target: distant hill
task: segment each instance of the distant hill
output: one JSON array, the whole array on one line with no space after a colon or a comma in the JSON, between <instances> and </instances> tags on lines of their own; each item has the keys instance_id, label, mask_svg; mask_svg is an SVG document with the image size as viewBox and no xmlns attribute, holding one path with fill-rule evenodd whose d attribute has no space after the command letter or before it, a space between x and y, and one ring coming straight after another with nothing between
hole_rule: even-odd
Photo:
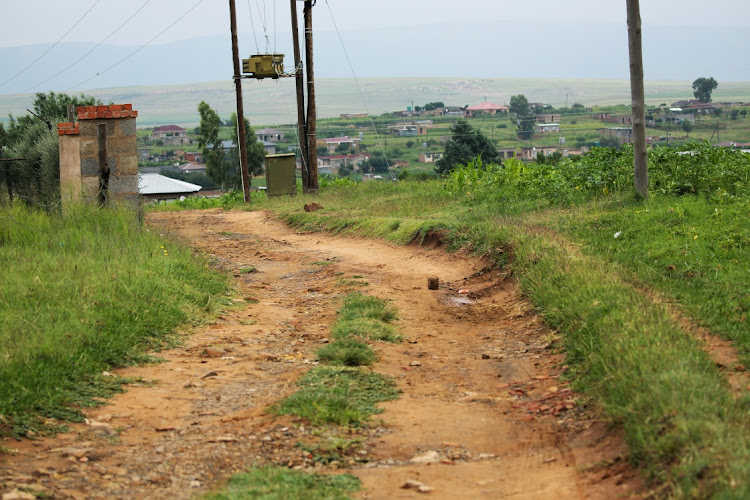
<instances>
[{"instance_id":1,"label":"distant hill","mask_svg":"<svg viewBox=\"0 0 750 500\"><path fill-rule=\"evenodd\" d=\"M438 78L368 78L359 80L359 87L353 79L319 79L316 83L318 114L321 118L336 117L343 113L369 112L375 114L405 109L409 106L441 101L448 105L463 106L487 101L499 104L508 103L511 95L524 93L531 102L545 102L557 107L579 103L589 106L599 105L630 104L629 80L533 79L509 78L502 79ZM121 87L86 91L105 102L130 103L139 111L138 126L150 126L175 123L184 126L196 126L199 120L197 108L199 102L204 99L226 120L235 106L234 85L228 81L174 85ZM280 80L244 81L245 110L253 126L273 124L292 123L296 121L294 80L289 78ZM692 97L691 83L687 81L646 81L646 100L651 104L667 103ZM721 83L713 98L718 101L750 101L750 83L746 82ZM7 113L25 114L33 99L33 94L19 95L0 95L0 119L7 119Z\"/></svg>"}]
</instances>

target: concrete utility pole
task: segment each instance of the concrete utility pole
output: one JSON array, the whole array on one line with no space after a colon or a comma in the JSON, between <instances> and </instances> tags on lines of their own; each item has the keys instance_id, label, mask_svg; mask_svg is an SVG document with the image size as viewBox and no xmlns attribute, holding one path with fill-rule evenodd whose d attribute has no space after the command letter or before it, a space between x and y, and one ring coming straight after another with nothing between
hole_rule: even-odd
<instances>
[{"instance_id":1,"label":"concrete utility pole","mask_svg":"<svg viewBox=\"0 0 750 500\"><path fill-rule=\"evenodd\" d=\"M240 165L244 197L245 204L250 202L250 184L247 160L247 151L242 92L240 65L237 36L235 0L229 0L230 16L230 26L232 42L232 47L234 71L234 79L236 91L236 102L238 122L237 124L238 132L238 144L240 155Z\"/></svg>"},{"instance_id":2,"label":"concrete utility pole","mask_svg":"<svg viewBox=\"0 0 750 500\"><path fill-rule=\"evenodd\" d=\"M298 128L299 143L302 165L302 170L301 168L303 189L306 193L309 183L309 160L304 102L304 87L303 72L301 66L301 60L299 40L297 10L296 6L297 0L291 0L291 15L295 69L295 76L297 100Z\"/></svg>"},{"instance_id":3,"label":"concrete utility pole","mask_svg":"<svg viewBox=\"0 0 750 500\"><path fill-rule=\"evenodd\" d=\"M307 73L308 95L307 122L306 124L308 157L309 181L306 192L313 193L318 193L319 188L318 179L317 157L316 124L316 113L314 81L313 60L312 6L314 5L312 0L305 0L304 4L305 38Z\"/></svg>"},{"instance_id":4,"label":"concrete utility pole","mask_svg":"<svg viewBox=\"0 0 750 500\"><path fill-rule=\"evenodd\" d=\"M643 198L648 198L648 176L645 125L645 102L644 79L642 55L642 33L639 0L626 0L627 6L627 15L629 46L631 84L634 145L634 179L636 192Z\"/></svg>"}]
</instances>

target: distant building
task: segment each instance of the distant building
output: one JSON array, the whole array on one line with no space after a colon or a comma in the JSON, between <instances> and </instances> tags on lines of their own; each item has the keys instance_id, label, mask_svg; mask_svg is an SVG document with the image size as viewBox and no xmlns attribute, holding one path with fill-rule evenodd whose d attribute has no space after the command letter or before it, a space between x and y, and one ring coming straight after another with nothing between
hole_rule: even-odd
<instances>
[{"instance_id":1,"label":"distant building","mask_svg":"<svg viewBox=\"0 0 750 500\"><path fill-rule=\"evenodd\" d=\"M498 114L505 114L509 113L509 107L486 102L465 108L464 113L465 117L470 118L482 115L487 115L494 116Z\"/></svg>"},{"instance_id":2,"label":"distant building","mask_svg":"<svg viewBox=\"0 0 750 500\"><path fill-rule=\"evenodd\" d=\"M426 152L424 153L420 153L418 161L421 163L434 163L439 160L443 158L444 152Z\"/></svg>"},{"instance_id":3,"label":"distant building","mask_svg":"<svg viewBox=\"0 0 750 500\"><path fill-rule=\"evenodd\" d=\"M162 140L164 144L173 145L180 144L178 145L186 144L190 144L191 140L187 135L187 131L183 128L176 125L166 125L164 126L156 127L151 134L151 140Z\"/></svg>"},{"instance_id":4,"label":"distant building","mask_svg":"<svg viewBox=\"0 0 750 500\"><path fill-rule=\"evenodd\" d=\"M399 123L388 127L389 134L399 137L426 135L429 128L431 128L433 124L432 120L426 120L422 121L418 121L405 123Z\"/></svg>"},{"instance_id":5,"label":"distant building","mask_svg":"<svg viewBox=\"0 0 750 500\"><path fill-rule=\"evenodd\" d=\"M343 119L350 119L365 118L369 116L369 114L367 113L351 113L349 114L340 114L340 118Z\"/></svg>"},{"instance_id":6,"label":"distant building","mask_svg":"<svg viewBox=\"0 0 750 500\"><path fill-rule=\"evenodd\" d=\"M158 202L180 199L182 197L189 197L194 196L201 190L201 186L171 178L154 173L140 173L138 184L139 194L146 200Z\"/></svg>"},{"instance_id":7,"label":"distant building","mask_svg":"<svg viewBox=\"0 0 750 500\"><path fill-rule=\"evenodd\" d=\"M624 115L620 116L609 116L601 120L610 123L624 125L632 125L633 123L632 119L632 115Z\"/></svg>"},{"instance_id":8,"label":"distant building","mask_svg":"<svg viewBox=\"0 0 750 500\"><path fill-rule=\"evenodd\" d=\"M189 162L201 164L206 162L205 161L202 153L196 152L186 152L184 155L184 160Z\"/></svg>"},{"instance_id":9,"label":"distant building","mask_svg":"<svg viewBox=\"0 0 750 500\"><path fill-rule=\"evenodd\" d=\"M540 152L544 157L549 157L559 150L557 147L522 147L521 150L521 156L523 160L531 161L535 160Z\"/></svg>"},{"instance_id":10,"label":"distant building","mask_svg":"<svg viewBox=\"0 0 750 500\"><path fill-rule=\"evenodd\" d=\"M356 169L359 169L362 163L372 156L369 154L342 155L320 156L317 157L318 168L320 174L329 173L336 174L341 166L350 166Z\"/></svg>"},{"instance_id":11,"label":"distant building","mask_svg":"<svg viewBox=\"0 0 750 500\"><path fill-rule=\"evenodd\" d=\"M256 138L260 141L267 142L280 142L284 140L285 134L281 131L277 129L273 128L264 128L259 130L255 131Z\"/></svg>"},{"instance_id":12,"label":"distant building","mask_svg":"<svg viewBox=\"0 0 750 500\"><path fill-rule=\"evenodd\" d=\"M621 144L632 143L633 139L632 128L626 127L611 127L597 130L598 133L606 137L616 137Z\"/></svg>"},{"instance_id":13,"label":"distant building","mask_svg":"<svg viewBox=\"0 0 750 500\"><path fill-rule=\"evenodd\" d=\"M541 134L552 133L560 133L560 125L557 123L539 123L535 125L535 133Z\"/></svg>"},{"instance_id":14,"label":"distant building","mask_svg":"<svg viewBox=\"0 0 750 500\"><path fill-rule=\"evenodd\" d=\"M559 123L562 119L562 115L553 113L554 114L539 114L535 115L535 119L537 123Z\"/></svg>"},{"instance_id":15,"label":"distant building","mask_svg":"<svg viewBox=\"0 0 750 500\"><path fill-rule=\"evenodd\" d=\"M351 148L358 149L361 139L357 138L351 138L347 136L339 137L318 139L317 144L319 146L324 146L328 148L329 152L335 152L338 147L342 144L349 145Z\"/></svg>"},{"instance_id":16,"label":"distant building","mask_svg":"<svg viewBox=\"0 0 750 500\"><path fill-rule=\"evenodd\" d=\"M207 168L205 165L201 165L193 163L185 163L178 166L181 172L188 173L206 173Z\"/></svg>"},{"instance_id":17,"label":"distant building","mask_svg":"<svg viewBox=\"0 0 750 500\"><path fill-rule=\"evenodd\" d=\"M514 147L510 148L499 148L497 149L498 155L501 159L508 159L515 158L517 155L517 149Z\"/></svg>"}]
</instances>

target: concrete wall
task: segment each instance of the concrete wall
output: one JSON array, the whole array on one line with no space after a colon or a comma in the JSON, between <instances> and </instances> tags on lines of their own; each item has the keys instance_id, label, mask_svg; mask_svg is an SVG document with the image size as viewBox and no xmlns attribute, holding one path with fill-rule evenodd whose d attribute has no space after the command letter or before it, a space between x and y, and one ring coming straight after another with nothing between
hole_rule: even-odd
<instances>
[{"instance_id":1,"label":"concrete wall","mask_svg":"<svg viewBox=\"0 0 750 500\"><path fill-rule=\"evenodd\" d=\"M76 200L80 199L82 192L82 187L80 167L80 142L78 134L79 132L77 124L61 123L58 128L61 195L63 204L67 204L70 200Z\"/></svg>"}]
</instances>

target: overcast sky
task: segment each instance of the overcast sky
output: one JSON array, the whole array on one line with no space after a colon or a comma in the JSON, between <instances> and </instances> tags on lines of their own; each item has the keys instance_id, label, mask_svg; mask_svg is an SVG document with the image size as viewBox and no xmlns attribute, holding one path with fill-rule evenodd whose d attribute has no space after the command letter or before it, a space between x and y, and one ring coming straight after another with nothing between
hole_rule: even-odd
<instances>
[{"instance_id":1,"label":"overcast sky","mask_svg":"<svg viewBox=\"0 0 750 500\"><path fill-rule=\"evenodd\" d=\"M146 3L144 8L105 43L139 45L147 42L197 4L187 15L152 43L162 43L200 36L228 33L228 2L224 0L156 0L77 0L69 3L56 0L0 0L3 27L0 31L0 47L52 43L58 40L91 8L79 25L63 38L63 42L101 42ZM625 0L533 0L525 2L514 0L382 0L367 2L359 0L318 0L314 20L316 30L333 30L331 13L342 31L378 27L404 26L462 21L508 21L527 22L532 31L535 21L609 23L625 23ZM717 26L750 27L750 3L746 0L651 0L641 2L641 13L644 24L664 26ZM290 3L286 0L237 0L239 30L251 33L250 6L257 35L261 37L264 23L272 44L275 33L288 32Z\"/></svg>"}]
</instances>

